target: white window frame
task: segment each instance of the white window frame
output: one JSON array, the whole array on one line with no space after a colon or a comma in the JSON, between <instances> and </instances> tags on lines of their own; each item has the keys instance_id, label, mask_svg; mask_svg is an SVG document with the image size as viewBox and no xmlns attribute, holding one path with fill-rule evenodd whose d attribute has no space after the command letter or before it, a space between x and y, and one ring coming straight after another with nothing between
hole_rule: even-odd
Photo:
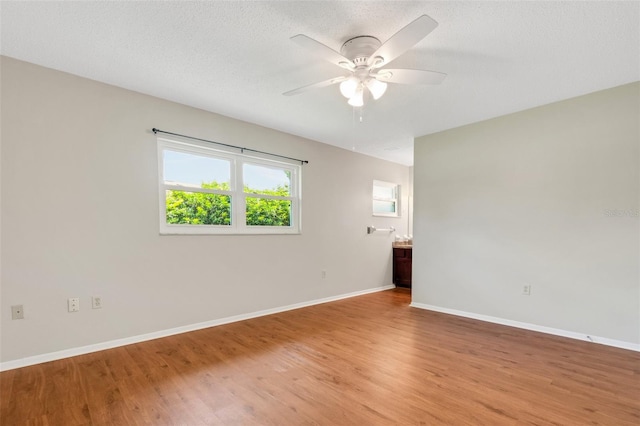
<instances>
[{"instance_id":1,"label":"white window frame","mask_svg":"<svg viewBox=\"0 0 640 426\"><path fill-rule=\"evenodd\" d=\"M249 234L300 234L302 230L301 221L301 165L292 162L280 161L256 155L248 155L215 148L202 143L157 137L160 235L167 235L186 234L190 235ZM230 187L229 191L168 184L164 180L164 150L176 151L229 161L231 166ZM231 196L231 225L206 225L168 224L166 220L166 190L175 190L226 195ZM288 197L284 197L261 194L244 193L243 168L244 164L249 164L285 170L291 172L290 193ZM251 226L246 224L246 196L269 199L286 200L291 202L290 226Z\"/></svg>"},{"instance_id":2,"label":"white window frame","mask_svg":"<svg viewBox=\"0 0 640 426\"><path fill-rule=\"evenodd\" d=\"M378 180L374 180L372 187L372 216L389 217L400 217L400 205L399 201L400 197L400 185L395 183L387 182ZM395 212L376 212L375 207L375 201L393 202L395 207ZM384 198L376 197L373 188L377 186L380 187L393 188L394 198Z\"/></svg>"}]
</instances>

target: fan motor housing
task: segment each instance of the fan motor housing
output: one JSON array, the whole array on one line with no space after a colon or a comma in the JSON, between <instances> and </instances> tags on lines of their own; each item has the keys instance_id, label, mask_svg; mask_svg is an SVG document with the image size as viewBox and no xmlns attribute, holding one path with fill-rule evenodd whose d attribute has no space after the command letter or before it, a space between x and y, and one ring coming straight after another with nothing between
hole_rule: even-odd
<instances>
[{"instance_id":1,"label":"fan motor housing","mask_svg":"<svg viewBox=\"0 0 640 426\"><path fill-rule=\"evenodd\" d=\"M346 41L341 47L340 52L343 56L351 60L356 66L365 65L368 59L382 44L378 39L372 36L357 36Z\"/></svg>"}]
</instances>

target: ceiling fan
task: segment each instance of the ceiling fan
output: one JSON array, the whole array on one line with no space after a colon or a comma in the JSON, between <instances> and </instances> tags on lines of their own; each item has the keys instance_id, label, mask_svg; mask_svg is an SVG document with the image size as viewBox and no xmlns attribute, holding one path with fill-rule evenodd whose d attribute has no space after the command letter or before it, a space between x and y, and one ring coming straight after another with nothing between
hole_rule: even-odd
<instances>
[{"instance_id":1,"label":"ceiling fan","mask_svg":"<svg viewBox=\"0 0 640 426\"><path fill-rule=\"evenodd\" d=\"M340 92L348 99L348 103L355 107L363 106L365 88L370 92L374 99L379 99L385 92L387 88L387 83L410 84L440 84L447 75L443 73L425 70L382 68L411 48L436 28L438 23L427 15L422 15L396 33L384 43L372 36L365 35L354 37L346 41L338 52L323 44L302 34L291 37L292 41L311 52L348 71L348 75L335 77L327 80L305 86L283 93L286 96L296 95L312 89L320 88L340 83Z\"/></svg>"}]
</instances>

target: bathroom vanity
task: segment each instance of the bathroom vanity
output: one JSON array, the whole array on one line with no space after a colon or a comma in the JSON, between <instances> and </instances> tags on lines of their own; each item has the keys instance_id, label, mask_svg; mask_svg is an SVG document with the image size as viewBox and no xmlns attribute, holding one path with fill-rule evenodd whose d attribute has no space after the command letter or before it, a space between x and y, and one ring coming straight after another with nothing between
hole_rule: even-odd
<instances>
[{"instance_id":1,"label":"bathroom vanity","mask_svg":"<svg viewBox=\"0 0 640 426\"><path fill-rule=\"evenodd\" d=\"M402 287L411 288L412 276L412 245L400 243L393 243L392 247L393 253L393 283L398 287Z\"/></svg>"}]
</instances>

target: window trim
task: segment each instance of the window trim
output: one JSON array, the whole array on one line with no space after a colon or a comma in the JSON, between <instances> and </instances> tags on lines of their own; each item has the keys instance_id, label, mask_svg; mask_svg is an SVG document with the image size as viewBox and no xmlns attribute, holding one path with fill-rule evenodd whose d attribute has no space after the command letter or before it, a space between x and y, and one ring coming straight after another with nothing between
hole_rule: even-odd
<instances>
[{"instance_id":1,"label":"window trim","mask_svg":"<svg viewBox=\"0 0 640 426\"><path fill-rule=\"evenodd\" d=\"M401 217L400 212L400 184L389 182L377 180L373 180L372 189L372 216L381 217ZM376 212L374 205L376 201L393 202L395 207L395 212L391 213L380 212ZM393 188L394 192L394 198L386 198L376 197L373 188L377 186L382 187Z\"/></svg>"},{"instance_id":2,"label":"window trim","mask_svg":"<svg viewBox=\"0 0 640 426\"><path fill-rule=\"evenodd\" d=\"M298 163L279 160L274 160L265 156L243 154L212 147L196 142L157 136L159 204L159 227L161 235L231 235L302 234L301 182L302 168ZM164 182L164 150L195 154L230 161L231 174L229 191L168 184ZM211 193L231 196L231 225L204 225L170 224L166 223L166 190L179 190L189 192ZM278 169L283 169L291 172L289 197L272 196L267 194L244 193L243 172L243 164L251 164ZM290 226L252 226L246 224L246 195L253 197L291 201Z\"/></svg>"}]
</instances>

